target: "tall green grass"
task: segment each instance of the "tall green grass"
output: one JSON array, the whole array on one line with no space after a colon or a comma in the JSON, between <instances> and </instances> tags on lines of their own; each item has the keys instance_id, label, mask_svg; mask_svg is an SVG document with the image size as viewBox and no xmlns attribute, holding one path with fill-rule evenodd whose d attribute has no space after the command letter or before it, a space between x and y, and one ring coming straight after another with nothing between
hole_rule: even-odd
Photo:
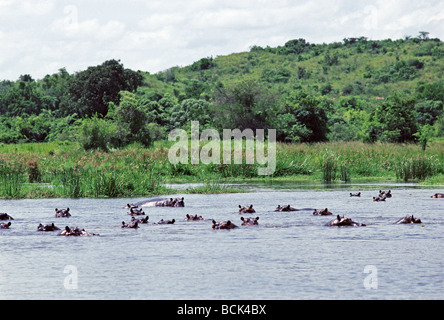
<instances>
[{"instance_id":1,"label":"tall green grass","mask_svg":"<svg viewBox=\"0 0 444 320\"><path fill-rule=\"evenodd\" d=\"M407 182L411 180L424 180L436 174L441 169L439 162L435 157L416 156L412 158L407 158L399 160L395 167L396 177L400 180Z\"/></svg>"},{"instance_id":2,"label":"tall green grass","mask_svg":"<svg viewBox=\"0 0 444 320\"><path fill-rule=\"evenodd\" d=\"M0 193L3 197L8 198L21 198L23 186L25 181L23 172L24 170L19 163L10 163L0 160Z\"/></svg>"},{"instance_id":3,"label":"tall green grass","mask_svg":"<svg viewBox=\"0 0 444 320\"><path fill-rule=\"evenodd\" d=\"M78 144L58 144L0 145L0 198L41 197L127 197L171 193L164 185L169 182L194 182L211 181L203 187L188 192L229 192L229 188L222 188L221 184L228 179L295 179L302 176L307 177L311 180L327 183L346 182L369 179L382 181L422 181L426 179L436 184L444 184L444 141L431 142L425 153L418 144L394 144L382 143L368 144L357 142L342 142L310 144L277 144L276 169L272 176L258 176L259 164L246 164L244 151L242 164L186 164L172 165L168 159L169 142L158 142L151 148L144 148L139 145L135 145L119 150L112 150L108 152L83 150Z\"/></svg>"}]
</instances>

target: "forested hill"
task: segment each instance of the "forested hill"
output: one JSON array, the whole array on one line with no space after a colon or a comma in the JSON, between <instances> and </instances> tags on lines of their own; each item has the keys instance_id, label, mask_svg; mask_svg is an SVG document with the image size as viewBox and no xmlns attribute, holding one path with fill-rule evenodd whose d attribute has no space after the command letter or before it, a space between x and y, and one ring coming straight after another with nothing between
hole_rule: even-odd
<instances>
[{"instance_id":1,"label":"forested hill","mask_svg":"<svg viewBox=\"0 0 444 320\"><path fill-rule=\"evenodd\" d=\"M386 141L391 142L423 141L444 135L444 45L439 39L429 39L426 32L415 38L375 41L364 38L347 38L342 41L328 44L312 44L303 39L295 39L275 48L254 46L249 51L225 56L205 57L186 67L174 67L156 74L126 69L120 61L112 60L71 75L65 69L35 81L31 75L23 75L16 81L0 81L0 142L7 143L75 139L82 142L86 148L100 148L119 147L137 141L147 145L156 139L163 139L172 128L188 128L191 120L198 120L203 127L239 129L276 128L279 141L296 142L312 142L334 140Z\"/></svg>"}]
</instances>

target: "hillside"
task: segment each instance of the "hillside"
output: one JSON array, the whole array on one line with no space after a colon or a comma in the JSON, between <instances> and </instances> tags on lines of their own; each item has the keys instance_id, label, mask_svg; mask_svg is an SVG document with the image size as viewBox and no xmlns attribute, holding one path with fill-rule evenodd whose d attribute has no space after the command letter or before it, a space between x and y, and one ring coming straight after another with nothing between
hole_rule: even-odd
<instances>
[{"instance_id":1,"label":"hillside","mask_svg":"<svg viewBox=\"0 0 444 320\"><path fill-rule=\"evenodd\" d=\"M288 142L309 142L345 140L396 142L421 141L426 145L427 141L444 135L444 45L439 39L429 39L423 34L417 38L375 41L364 38L348 38L340 42L328 44L311 44L303 39L291 40L277 48L253 46L249 52L234 53L226 56L205 57L188 66L171 68L156 74L125 69L119 61L112 60L75 74L68 74L65 69L39 80L34 80L31 75L23 75L16 82L0 81L0 142L11 143L78 139L87 148L119 147L137 141L149 145L154 140L164 138L169 130L180 127L188 128L191 120L199 120L203 127L226 128L277 128L279 141Z\"/></svg>"},{"instance_id":2,"label":"hillside","mask_svg":"<svg viewBox=\"0 0 444 320\"><path fill-rule=\"evenodd\" d=\"M211 57L203 58L190 66L182 67L173 67L155 75L146 75L147 87L160 88L173 94L179 92L188 97L199 98L209 96L218 82L224 83L249 78L253 78L266 83L268 87L286 93L292 90L302 88L315 95L325 95L336 100L342 96L357 95L368 98L386 97L394 90L403 90L410 93L416 91L418 85L442 80L444 68L444 47L441 41L436 39L424 41L418 39L400 40L369 41L365 38L352 39L339 43L316 45L306 43L303 39L289 41L283 47L271 48L254 47L248 52L236 53L226 56ZM186 91L191 81L201 82L202 89L201 96Z\"/></svg>"}]
</instances>

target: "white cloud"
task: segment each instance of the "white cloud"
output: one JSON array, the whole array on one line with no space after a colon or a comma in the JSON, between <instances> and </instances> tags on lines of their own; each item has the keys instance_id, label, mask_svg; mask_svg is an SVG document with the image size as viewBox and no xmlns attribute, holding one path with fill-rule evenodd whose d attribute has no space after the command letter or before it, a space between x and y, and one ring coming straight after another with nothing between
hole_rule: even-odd
<instances>
[{"instance_id":1,"label":"white cloud","mask_svg":"<svg viewBox=\"0 0 444 320\"><path fill-rule=\"evenodd\" d=\"M54 0L33 0L31 1L23 1L22 0L21 5L25 14L32 15L44 15L49 13L54 9L56 4Z\"/></svg>"},{"instance_id":2,"label":"white cloud","mask_svg":"<svg viewBox=\"0 0 444 320\"><path fill-rule=\"evenodd\" d=\"M303 38L312 43L340 41L345 37L365 36L371 39L401 38L405 35L416 36L419 31L429 31L431 37L444 38L444 2L437 0L424 1L411 0L405 1L383 0L366 1L362 0L305 1L275 0L192 0L188 1L170 0L113 0L105 1L91 0L65 1L45 0L0 0L0 78L16 80L20 74L29 73L36 79L65 66L69 72L78 71L112 58L121 60L125 67L155 72L175 66L187 65L203 57L221 55L248 50L252 45L271 46L282 45L290 39Z\"/></svg>"}]
</instances>

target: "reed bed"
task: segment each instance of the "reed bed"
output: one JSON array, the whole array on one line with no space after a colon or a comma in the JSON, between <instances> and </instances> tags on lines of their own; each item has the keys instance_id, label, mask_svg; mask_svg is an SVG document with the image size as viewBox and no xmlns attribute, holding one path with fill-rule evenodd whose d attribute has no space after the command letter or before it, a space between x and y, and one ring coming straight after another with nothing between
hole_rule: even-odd
<instances>
[{"instance_id":1,"label":"reed bed","mask_svg":"<svg viewBox=\"0 0 444 320\"><path fill-rule=\"evenodd\" d=\"M382 143L368 144L357 142L344 142L309 144L277 144L276 169L272 176L258 176L257 169L264 166L256 163L247 165L245 150L242 155L243 164L170 164L168 158L168 142L157 142L154 147L147 149L137 145L120 150L102 151L85 151L77 144L58 143L15 145L0 145L0 198L41 197L126 197L162 194L174 192L163 185L167 182L194 182L211 181L204 187L189 192L233 192L230 188L223 187L219 182L230 179L295 178L303 176L326 183L347 182L369 178L383 181L432 181L436 184L443 184L444 170L444 142L432 143L425 153L418 144L394 144Z\"/></svg>"}]
</instances>

